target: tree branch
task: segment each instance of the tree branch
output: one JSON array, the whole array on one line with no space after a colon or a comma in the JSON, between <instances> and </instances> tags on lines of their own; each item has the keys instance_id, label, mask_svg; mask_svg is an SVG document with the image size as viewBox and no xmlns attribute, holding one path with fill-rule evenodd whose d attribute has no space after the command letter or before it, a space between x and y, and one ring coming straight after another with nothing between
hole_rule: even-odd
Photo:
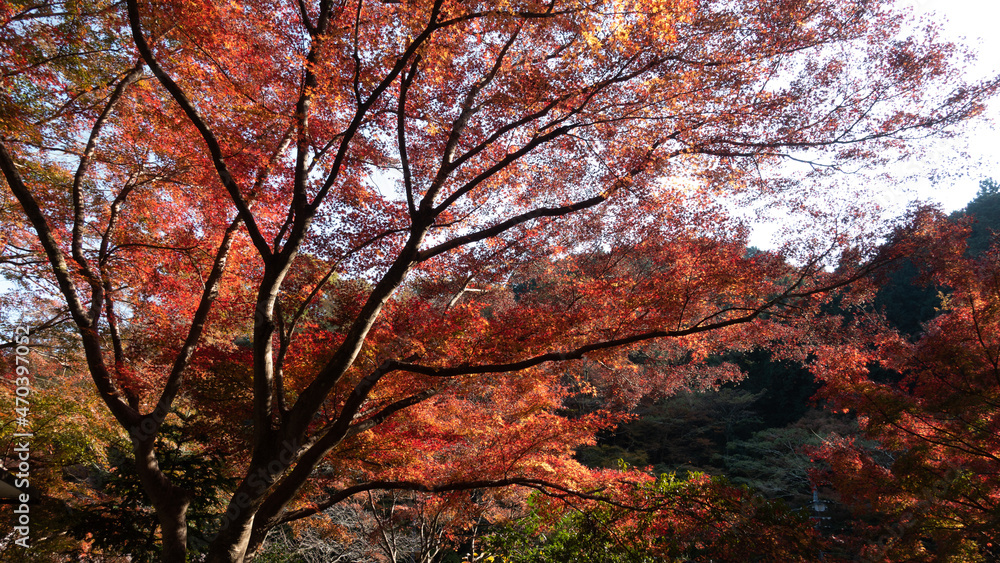
<instances>
[{"instance_id":1,"label":"tree branch","mask_svg":"<svg viewBox=\"0 0 1000 563\"><path fill-rule=\"evenodd\" d=\"M61 292L80 334L89 370L102 399L119 422L127 428L132 427L137 421L138 413L122 401L104 361L102 348L95 321L90 318L82 304L68 268L66 260L37 202L23 181L2 139L0 139L0 166L9 187L31 223L45 252Z\"/></svg>"},{"instance_id":2,"label":"tree branch","mask_svg":"<svg viewBox=\"0 0 1000 563\"><path fill-rule=\"evenodd\" d=\"M228 257L236 231L243 219L238 215L225 231L214 260L211 272L206 282L199 305L194 315L185 341L176 357L171 371L154 411L146 416L154 421L154 429L149 433L155 433L168 413L181 385L182 374L187 367L198 344L213 304L217 296L221 279L225 271Z\"/></svg>"},{"instance_id":3,"label":"tree branch","mask_svg":"<svg viewBox=\"0 0 1000 563\"><path fill-rule=\"evenodd\" d=\"M336 492L323 501L307 508L287 512L281 515L275 525L287 523L317 514L357 494L372 491L396 491L401 490L421 492L430 494L518 486L528 487L547 495L561 498L572 497L603 502L622 508L633 509L639 508L615 501L609 497L592 492L580 491L543 479L518 477L504 479L467 481L438 485L431 485L415 481L373 481L352 486Z\"/></svg>"},{"instance_id":4,"label":"tree branch","mask_svg":"<svg viewBox=\"0 0 1000 563\"><path fill-rule=\"evenodd\" d=\"M100 132L114 108L122 98L125 88L141 76L143 69L143 63L140 59L117 84L101 113L93 125L86 145L75 173L72 186L73 224L72 231L71 254L90 285L92 294L90 316L95 324L100 315L104 285L100 278L99 272L95 272L83 254L82 241L82 231L85 220L82 197L82 184L93 158Z\"/></svg>"},{"instance_id":5,"label":"tree branch","mask_svg":"<svg viewBox=\"0 0 1000 563\"><path fill-rule=\"evenodd\" d=\"M179 85L160 67L143 35L137 0L126 0L130 27L133 39L140 54L159 81L199 131L205 142L220 180L237 209L251 239L261 256L266 258L271 255L271 251L258 226L254 217L242 195L239 187L229 171L224 159L221 147L212 130L202 118Z\"/></svg>"}]
</instances>

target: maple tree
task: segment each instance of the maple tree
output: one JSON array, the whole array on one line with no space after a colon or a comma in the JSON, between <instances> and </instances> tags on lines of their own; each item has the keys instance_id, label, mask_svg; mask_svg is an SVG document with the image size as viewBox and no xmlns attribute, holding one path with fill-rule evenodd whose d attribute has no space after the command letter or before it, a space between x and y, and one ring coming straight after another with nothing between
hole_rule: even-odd
<instances>
[{"instance_id":1,"label":"maple tree","mask_svg":"<svg viewBox=\"0 0 1000 563\"><path fill-rule=\"evenodd\" d=\"M940 314L925 323L917 341L887 335L876 340L880 346L848 349L847 353L859 360L840 367L843 372L829 378L823 393L838 406L856 411L866 438L877 441L881 448L864 447L850 439L835 441L816 449L815 455L831 465L824 476L837 487L845 501L862 514L855 533L865 546L858 551L872 561L992 561L998 556L997 524L1000 518L1000 498L997 401L1000 388L998 354L1000 350L1000 275L997 246L975 257L964 256L966 230L958 224L941 221L931 256L924 256L925 280L946 290L939 294Z\"/></svg>"},{"instance_id":2,"label":"maple tree","mask_svg":"<svg viewBox=\"0 0 1000 563\"><path fill-rule=\"evenodd\" d=\"M13 543L20 535L11 534L8 526L4 548L0 553L0 561L49 561L48 554L58 552L71 553L80 547L66 532L74 523L73 515L65 508L76 502L97 502L96 496L86 481L86 466L100 464L103 460L103 443L115 437L117 428L112 419L100 414L104 407L88 389L93 383L81 372L69 372L58 363L33 354L31 368L39 384L33 385L29 403L25 404L24 392L17 394L15 361L4 358L4 367L11 378L4 377L0 397L0 403L11 416L0 423L0 474L8 485L19 484L20 465L25 442L29 447L29 471L20 477L30 484L26 491L30 496L30 540L35 549L33 553L25 553ZM3 517L16 522L11 511L18 505L8 504ZM30 418L30 428L19 426L26 418ZM26 442L23 434L30 429L30 439Z\"/></svg>"},{"instance_id":3,"label":"maple tree","mask_svg":"<svg viewBox=\"0 0 1000 563\"><path fill-rule=\"evenodd\" d=\"M708 1L470 1L193 3L180 0L30 4L7 0L1 4L0 168L4 177L4 267L33 294L36 328L70 326L99 396L131 442L137 475L157 517L163 561L183 561L190 550L186 519L193 494L172 479L157 441L166 424L176 424L231 460L237 481L208 545L192 546L212 561L243 561L258 549L270 528L306 517L366 491L448 492L519 485L556 494L592 494L599 480L569 457L573 449L620 419L608 411L571 419L558 413L565 396L583 391L602 392L613 406L628 406L643 394L709 386L740 376L734 365L707 361L716 353L791 342L811 331L808 310L906 250L847 237L841 229L784 253L747 253L747 230L715 199L726 194L774 193L789 186L760 172L788 161L809 161L821 179L830 170L905 154L913 138L942 131L977 112L996 84L963 82L955 48L926 34L906 38L890 3L840 0ZM823 220L822 189L810 183L801 202Z\"/></svg>"}]
</instances>

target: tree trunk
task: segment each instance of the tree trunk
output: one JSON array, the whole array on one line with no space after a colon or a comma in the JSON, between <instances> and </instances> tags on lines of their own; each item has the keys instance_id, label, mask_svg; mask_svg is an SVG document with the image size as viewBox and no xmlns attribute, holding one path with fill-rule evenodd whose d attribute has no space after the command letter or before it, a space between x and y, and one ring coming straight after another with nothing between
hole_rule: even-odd
<instances>
[{"instance_id":1,"label":"tree trunk","mask_svg":"<svg viewBox=\"0 0 1000 563\"><path fill-rule=\"evenodd\" d=\"M153 440L149 439L134 444L133 450L135 455L137 472L144 489L151 500L161 528L162 554L161 559L162 563L185 563L187 559L187 533L186 512L191 501L189 492L172 485L160 469L153 451Z\"/></svg>"},{"instance_id":2,"label":"tree trunk","mask_svg":"<svg viewBox=\"0 0 1000 563\"><path fill-rule=\"evenodd\" d=\"M251 549L251 539L257 514L260 510L267 492L266 481L261 475L260 468L267 467L253 463L247 473L248 477L244 479L233 495L219 525L219 529L211 544L206 563L242 563L259 545Z\"/></svg>"},{"instance_id":3,"label":"tree trunk","mask_svg":"<svg viewBox=\"0 0 1000 563\"><path fill-rule=\"evenodd\" d=\"M252 515L247 522L239 524L233 523L220 530L219 534L213 542L206 561L208 563L241 563L245 562L250 541L253 519Z\"/></svg>"}]
</instances>

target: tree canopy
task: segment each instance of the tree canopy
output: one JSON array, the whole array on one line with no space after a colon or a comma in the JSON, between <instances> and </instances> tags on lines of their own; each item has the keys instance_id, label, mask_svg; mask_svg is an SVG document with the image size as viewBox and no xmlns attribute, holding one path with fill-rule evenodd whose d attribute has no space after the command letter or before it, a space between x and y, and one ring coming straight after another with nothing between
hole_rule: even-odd
<instances>
[{"instance_id":1,"label":"tree canopy","mask_svg":"<svg viewBox=\"0 0 1000 563\"><path fill-rule=\"evenodd\" d=\"M938 41L930 28L907 36L907 20L888 2L860 0L686 1L615 0L190 2L83 0L79 2L0 2L0 154L4 272L21 293L13 310L73 368L85 373L130 446L136 474L157 519L162 561L181 561L197 551L213 562L244 561L259 549L268 531L370 491L452 492L522 486L555 497L599 498L603 474L582 467L571 455L642 396L715 386L741 376L735 364L716 361L721 353L770 347L778 357L800 358L814 348L851 338L840 321L820 317L820 304L854 286L863 295L869 274L907 254L929 229L926 212L891 225L873 223L864 206L831 210L826 182L838 171L912 154L926 136L945 132L978 112L997 85L963 80L960 48ZM747 229L721 198L783 196L817 225L780 251L747 253ZM202 452L227 458L234 480L207 531L201 489L166 468L178 447L194 438ZM565 398L583 392L599 393L609 408L574 418L562 411ZM807 163L812 171L795 184L776 175L786 163ZM188 533L192 507L198 508L198 536Z\"/></svg>"}]
</instances>

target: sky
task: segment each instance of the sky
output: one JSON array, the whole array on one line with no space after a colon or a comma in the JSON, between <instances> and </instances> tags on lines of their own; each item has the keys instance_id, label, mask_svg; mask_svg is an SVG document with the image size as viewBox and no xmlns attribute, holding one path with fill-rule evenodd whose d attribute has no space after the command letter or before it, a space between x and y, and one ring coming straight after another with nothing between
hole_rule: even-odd
<instances>
[{"instance_id":1,"label":"sky","mask_svg":"<svg viewBox=\"0 0 1000 563\"><path fill-rule=\"evenodd\" d=\"M983 78L1000 74L1000 36L997 25L1000 20L1000 4L991 0L898 0L899 5L912 7L917 14L927 15L939 24L945 37L953 41L973 47L978 57L978 64L969 69L972 75ZM1000 126L1000 100L993 102L987 112L986 119L972 125L965 136L970 158L962 160L970 167L964 178L960 176L936 183L928 181L917 189L917 193L920 197L938 202L948 211L959 209L975 196L980 178L991 177L1000 181L1000 141L996 127ZM947 148L942 148L940 156L946 159L951 155Z\"/></svg>"},{"instance_id":2,"label":"sky","mask_svg":"<svg viewBox=\"0 0 1000 563\"><path fill-rule=\"evenodd\" d=\"M914 200L937 204L947 213L964 208L976 195L981 179L990 178L1000 181L1000 100L995 100L981 117L967 124L955 138L945 141L931 140L924 158L904 164L888 171L892 176L908 178L905 182L868 191L864 197L872 197L888 216L900 216ZM966 46L978 57L976 63L966 69L969 78L984 79L1000 74L1000 3L993 0L896 0L897 7L912 9L916 17L925 17L938 26L942 39ZM780 232L783 226L794 224L794 219L778 211L765 218L750 219L751 234L750 245L769 250L781 245L786 239Z\"/></svg>"}]
</instances>

